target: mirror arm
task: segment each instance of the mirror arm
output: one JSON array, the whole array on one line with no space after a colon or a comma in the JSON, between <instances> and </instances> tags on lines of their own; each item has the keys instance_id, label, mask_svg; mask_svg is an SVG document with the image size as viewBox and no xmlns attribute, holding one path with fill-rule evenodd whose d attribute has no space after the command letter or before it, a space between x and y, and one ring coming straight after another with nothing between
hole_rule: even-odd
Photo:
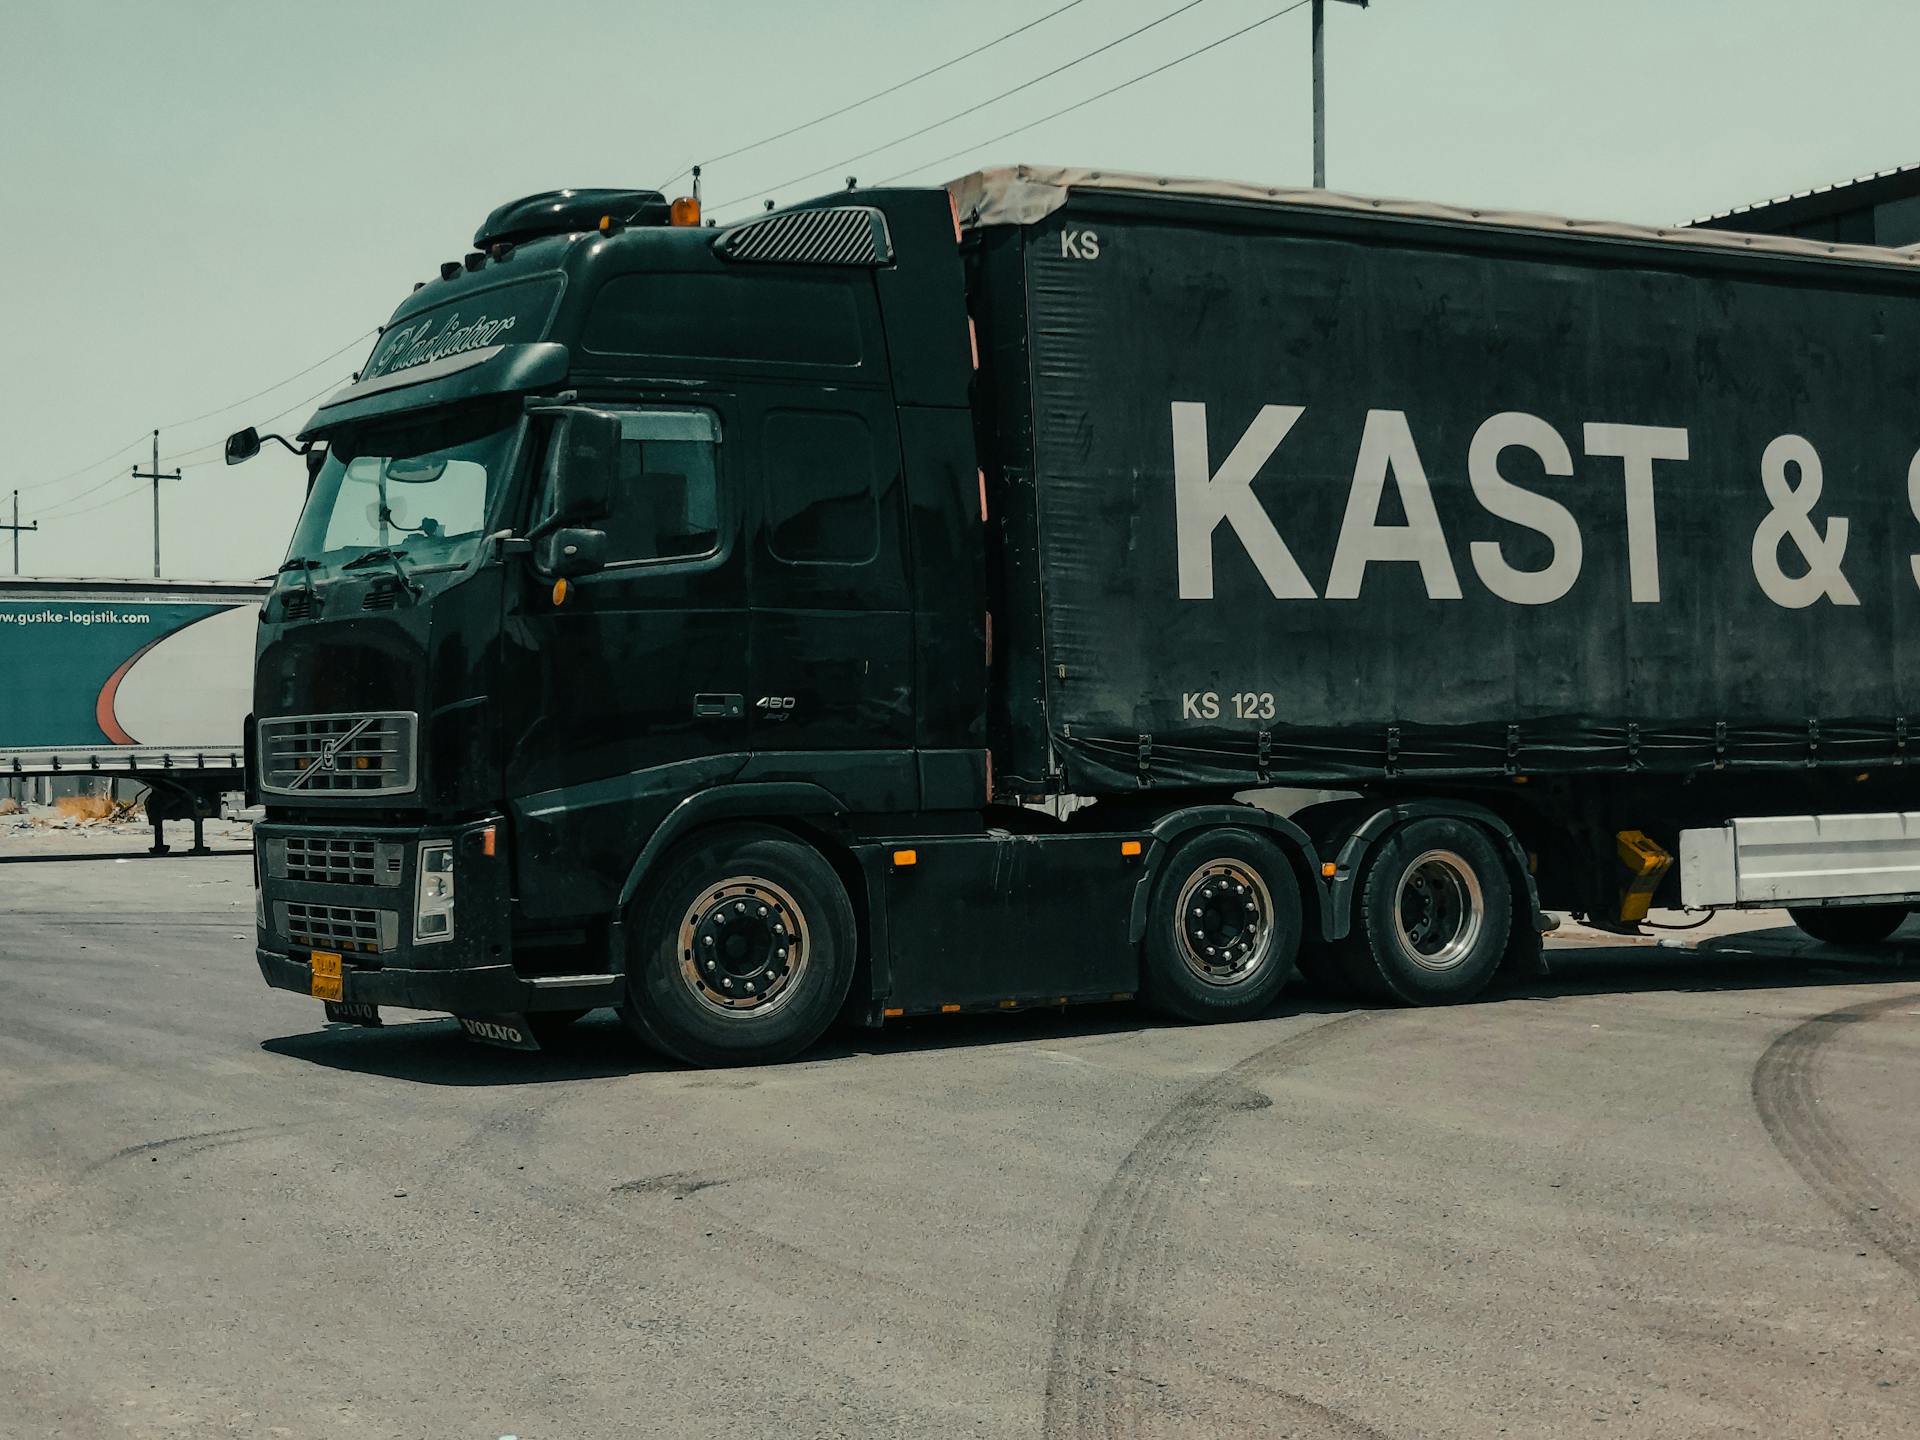
<instances>
[{"instance_id":1,"label":"mirror arm","mask_svg":"<svg viewBox=\"0 0 1920 1440\"><path fill-rule=\"evenodd\" d=\"M314 447L311 441L296 445L275 432L257 436L260 441L273 440L292 453L296 455L304 456Z\"/></svg>"}]
</instances>

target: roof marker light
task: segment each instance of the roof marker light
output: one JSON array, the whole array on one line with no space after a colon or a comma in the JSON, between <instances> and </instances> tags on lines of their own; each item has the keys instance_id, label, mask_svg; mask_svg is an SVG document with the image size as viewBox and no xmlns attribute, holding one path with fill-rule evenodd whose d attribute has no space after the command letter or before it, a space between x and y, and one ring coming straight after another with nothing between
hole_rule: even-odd
<instances>
[{"instance_id":1,"label":"roof marker light","mask_svg":"<svg viewBox=\"0 0 1920 1440\"><path fill-rule=\"evenodd\" d=\"M476 273L484 267L487 257L484 251L468 252L464 258L465 269L470 273Z\"/></svg>"},{"instance_id":2,"label":"roof marker light","mask_svg":"<svg viewBox=\"0 0 1920 1440\"><path fill-rule=\"evenodd\" d=\"M439 269L440 277L444 280L451 280L457 277L462 271L462 264L456 260L442 263Z\"/></svg>"},{"instance_id":3,"label":"roof marker light","mask_svg":"<svg viewBox=\"0 0 1920 1440\"><path fill-rule=\"evenodd\" d=\"M670 208L670 225L678 227L697 227L701 220L701 207L698 197L684 196L674 199Z\"/></svg>"}]
</instances>

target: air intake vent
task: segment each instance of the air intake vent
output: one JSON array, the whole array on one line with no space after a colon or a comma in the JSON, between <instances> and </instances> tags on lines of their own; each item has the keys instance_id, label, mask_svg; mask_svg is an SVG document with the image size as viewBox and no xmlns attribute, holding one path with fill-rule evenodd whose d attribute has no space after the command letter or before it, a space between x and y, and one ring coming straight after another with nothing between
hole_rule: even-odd
<instances>
[{"instance_id":1,"label":"air intake vent","mask_svg":"<svg viewBox=\"0 0 1920 1440\"><path fill-rule=\"evenodd\" d=\"M280 600L280 618L285 622L310 618L316 608L314 593L310 590L302 589L286 593Z\"/></svg>"},{"instance_id":2,"label":"air intake vent","mask_svg":"<svg viewBox=\"0 0 1920 1440\"><path fill-rule=\"evenodd\" d=\"M364 598L362 604L363 611L389 610L396 606L399 592L396 587L389 586L369 591Z\"/></svg>"},{"instance_id":3,"label":"air intake vent","mask_svg":"<svg viewBox=\"0 0 1920 1440\"><path fill-rule=\"evenodd\" d=\"M853 266L877 266L891 263L893 252L884 214L872 207L848 206L784 212L732 226L715 241L715 254L732 261Z\"/></svg>"},{"instance_id":4,"label":"air intake vent","mask_svg":"<svg viewBox=\"0 0 1920 1440\"><path fill-rule=\"evenodd\" d=\"M399 913L395 911L304 902L277 902L275 908L280 931L295 945L336 951L374 953L393 950L398 945Z\"/></svg>"}]
</instances>

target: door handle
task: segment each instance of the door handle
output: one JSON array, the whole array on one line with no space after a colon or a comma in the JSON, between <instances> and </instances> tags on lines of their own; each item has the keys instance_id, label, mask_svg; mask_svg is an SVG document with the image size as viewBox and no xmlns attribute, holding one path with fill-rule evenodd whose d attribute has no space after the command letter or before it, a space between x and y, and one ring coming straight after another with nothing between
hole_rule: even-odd
<instances>
[{"instance_id":1,"label":"door handle","mask_svg":"<svg viewBox=\"0 0 1920 1440\"><path fill-rule=\"evenodd\" d=\"M745 713L744 695L738 694L699 693L693 696L693 714L695 718L742 718Z\"/></svg>"}]
</instances>

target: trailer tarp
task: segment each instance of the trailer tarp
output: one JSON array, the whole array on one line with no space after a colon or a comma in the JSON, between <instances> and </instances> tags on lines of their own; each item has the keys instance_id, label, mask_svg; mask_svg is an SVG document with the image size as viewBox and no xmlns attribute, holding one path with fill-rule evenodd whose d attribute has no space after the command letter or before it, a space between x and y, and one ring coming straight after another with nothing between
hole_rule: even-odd
<instances>
[{"instance_id":1,"label":"trailer tarp","mask_svg":"<svg viewBox=\"0 0 1920 1440\"><path fill-rule=\"evenodd\" d=\"M1897 267L1543 234L1309 206L1265 206L1078 190L1021 229L1033 448L1002 463L1033 471L1047 738L1070 789L1274 780L1340 782L1392 775L1454 776L1904 762L1920 628L1920 282Z\"/></svg>"}]
</instances>

